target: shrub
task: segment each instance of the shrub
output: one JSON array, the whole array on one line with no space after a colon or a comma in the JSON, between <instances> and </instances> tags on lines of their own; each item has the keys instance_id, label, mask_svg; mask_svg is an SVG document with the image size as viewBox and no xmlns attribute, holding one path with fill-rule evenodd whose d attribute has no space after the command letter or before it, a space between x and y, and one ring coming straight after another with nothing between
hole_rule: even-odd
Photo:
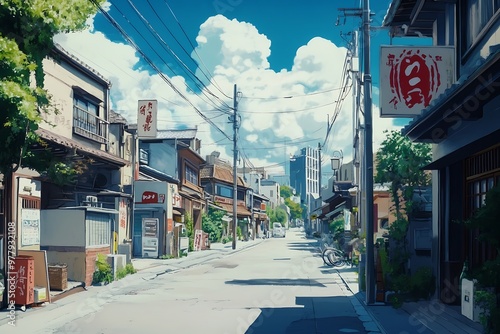
<instances>
[{"instance_id":1,"label":"shrub","mask_svg":"<svg viewBox=\"0 0 500 334\"><path fill-rule=\"evenodd\" d=\"M99 283L103 283L107 284L112 282L113 278L111 266L107 261L107 260L106 256L102 254L98 254L97 256L96 263L96 269L93 274L93 279L92 283L95 284Z\"/></svg>"}]
</instances>

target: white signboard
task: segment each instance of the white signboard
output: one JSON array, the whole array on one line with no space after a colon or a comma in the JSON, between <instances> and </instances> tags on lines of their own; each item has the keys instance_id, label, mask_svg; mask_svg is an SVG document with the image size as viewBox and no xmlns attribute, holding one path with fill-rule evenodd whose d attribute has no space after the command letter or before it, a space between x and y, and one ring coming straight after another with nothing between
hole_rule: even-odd
<instances>
[{"instance_id":1,"label":"white signboard","mask_svg":"<svg viewBox=\"0 0 500 334\"><path fill-rule=\"evenodd\" d=\"M40 243L40 210L34 209L22 209L21 212L22 219L21 234L21 242L22 246L39 245Z\"/></svg>"},{"instance_id":2,"label":"white signboard","mask_svg":"<svg viewBox=\"0 0 500 334\"><path fill-rule=\"evenodd\" d=\"M139 100L138 105L138 110L137 133L139 138L156 138L157 132L157 100Z\"/></svg>"},{"instance_id":3,"label":"white signboard","mask_svg":"<svg viewBox=\"0 0 500 334\"><path fill-rule=\"evenodd\" d=\"M380 117L412 117L420 115L421 111L429 106L432 101L440 95L455 82L455 52L453 47L418 46L382 46L380 60Z\"/></svg>"}]
</instances>

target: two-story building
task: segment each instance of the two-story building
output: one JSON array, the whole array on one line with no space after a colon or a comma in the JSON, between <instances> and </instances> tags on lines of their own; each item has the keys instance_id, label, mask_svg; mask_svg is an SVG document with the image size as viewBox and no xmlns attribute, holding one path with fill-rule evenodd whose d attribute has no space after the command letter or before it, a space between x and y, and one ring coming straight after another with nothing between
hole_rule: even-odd
<instances>
[{"instance_id":1,"label":"two-story building","mask_svg":"<svg viewBox=\"0 0 500 334\"><path fill-rule=\"evenodd\" d=\"M218 158L215 153L206 157L206 163L200 171L201 180L201 184L205 191L210 196L209 200L217 206L226 211L228 217L234 222L233 211L233 198L234 190L233 169L230 164ZM241 177L237 175L237 204L236 208L237 222L243 233L247 233L251 227L251 220L252 214L249 208L251 207L249 193L250 188L246 185ZM228 225L227 235L232 235L232 224Z\"/></svg>"},{"instance_id":2,"label":"two-story building","mask_svg":"<svg viewBox=\"0 0 500 334\"><path fill-rule=\"evenodd\" d=\"M203 158L199 155L201 145L200 140L196 138L197 129L185 129L181 130L158 130L155 138L139 138L138 147L139 174L134 187L135 208L134 206L133 241L134 256L142 256L155 257L167 254L172 255L178 254L180 245L179 238L175 228L192 221L193 230L202 230L202 215L205 210L204 190L201 186L200 167L204 162ZM151 223L157 221L158 234L156 242L146 237L145 222ZM158 194L155 200L143 199L149 194ZM144 250L157 247L153 252ZM134 129L135 125L131 125L129 129Z\"/></svg>"},{"instance_id":3,"label":"two-story building","mask_svg":"<svg viewBox=\"0 0 500 334\"><path fill-rule=\"evenodd\" d=\"M466 219L484 203L485 193L500 182L500 88L500 4L495 0L434 1L393 0L383 24L390 28L392 36L424 36L432 38L434 46L450 46L454 51L456 81L413 119L403 130L403 134L416 142L433 143L433 161L427 168L433 171L432 255L435 273L438 279L438 295L444 303L458 303L461 299L458 293L458 281L464 262L468 258L470 267L477 268L484 262L497 256L496 249L478 240L473 232L454 222Z\"/></svg>"},{"instance_id":4,"label":"two-story building","mask_svg":"<svg viewBox=\"0 0 500 334\"><path fill-rule=\"evenodd\" d=\"M66 263L68 279L91 284L97 253L109 254L117 252L118 236L121 227L121 238L127 239L126 229L129 218L129 195L123 191L123 181L130 165L123 141L110 136L110 104L109 100L111 83L105 78L56 44L50 56L44 60L45 87L51 95L57 112L45 114L37 132L42 142L32 149L35 155L50 151L55 160L71 166L79 172L72 178L58 178L49 173L41 175L31 170L19 169L13 176L13 194L5 194L14 198L12 210L16 216L18 245L17 250L20 255L25 251L46 250L48 263ZM106 191L105 197L96 197ZM124 126L117 123L117 127Z\"/></svg>"}]
</instances>

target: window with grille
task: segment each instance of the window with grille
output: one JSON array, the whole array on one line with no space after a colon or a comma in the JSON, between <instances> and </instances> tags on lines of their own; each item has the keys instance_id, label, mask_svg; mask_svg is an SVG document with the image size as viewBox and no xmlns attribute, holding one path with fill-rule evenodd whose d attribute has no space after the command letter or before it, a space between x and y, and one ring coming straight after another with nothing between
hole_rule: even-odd
<instances>
[{"instance_id":1,"label":"window with grille","mask_svg":"<svg viewBox=\"0 0 500 334\"><path fill-rule=\"evenodd\" d=\"M106 246L110 244L111 234L111 220L108 214L103 214L95 212L87 212L86 219L86 247Z\"/></svg>"},{"instance_id":2,"label":"window with grille","mask_svg":"<svg viewBox=\"0 0 500 334\"><path fill-rule=\"evenodd\" d=\"M22 208L25 209L40 209L41 205L41 201L39 198L21 197L22 201Z\"/></svg>"},{"instance_id":3,"label":"window with grille","mask_svg":"<svg viewBox=\"0 0 500 334\"><path fill-rule=\"evenodd\" d=\"M185 168L185 176L187 181L195 185L198 185L198 173L195 169L188 165L186 165Z\"/></svg>"},{"instance_id":4,"label":"window with grille","mask_svg":"<svg viewBox=\"0 0 500 334\"><path fill-rule=\"evenodd\" d=\"M73 131L77 134L97 141L105 144L107 140L107 122L100 117L99 110L100 109L98 104L75 93L74 92L73 103Z\"/></svg>"},{"instance_id":5,"label":"window with grille","mask_svg":"<svg viewBox=\"0 0 500 334\"><path fill-rule=\"evenodd\" d=\"M465 161L466 189L466 217L470 217L475 211L483 205L486 197L486 193L495 186L500 184L500 146L496 146L486 151L477 154L469 158Z\"/></svg>"}]
</instances>

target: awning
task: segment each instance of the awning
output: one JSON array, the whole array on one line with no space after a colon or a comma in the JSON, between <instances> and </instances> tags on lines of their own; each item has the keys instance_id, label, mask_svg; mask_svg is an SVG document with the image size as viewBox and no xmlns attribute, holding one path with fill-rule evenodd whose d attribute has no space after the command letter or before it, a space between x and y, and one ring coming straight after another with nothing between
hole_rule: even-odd
<instances>
[{"instance_id":1,"label":"awning","mask_svg":"<svg viewBox=\"0 0 500 334\"><path fill-rule=\"evenodd\" d=\"M325 218L330 219L332 219L343 213L345 206L346 205L342 204L334 209L334 210L330 212L325 215Z\"/></svg>"},{"instance_id":2,"label":"awning","mask_svg":"<svg viewBox=\"0 0 500 334\"><path fill-rule=\"evenodd\" d=\"M182 213L180 211L173 209L172 212L174 215L182 215Z\"/></svg>"},{"instance_id":3,"label":"awning","mask_svg":"<svg viewBox=\"0 0 500 334\"><path fill-rule=\"evenodd\" d=\"M83 145L75 140L65 137L42 128L36 130L37 134L43 139L68 148L75 149L77 153L90 156L94 158L103 160L114 165L122 167L130 164L130 162L107 152Z\"/></svg>"}]
</instances>

